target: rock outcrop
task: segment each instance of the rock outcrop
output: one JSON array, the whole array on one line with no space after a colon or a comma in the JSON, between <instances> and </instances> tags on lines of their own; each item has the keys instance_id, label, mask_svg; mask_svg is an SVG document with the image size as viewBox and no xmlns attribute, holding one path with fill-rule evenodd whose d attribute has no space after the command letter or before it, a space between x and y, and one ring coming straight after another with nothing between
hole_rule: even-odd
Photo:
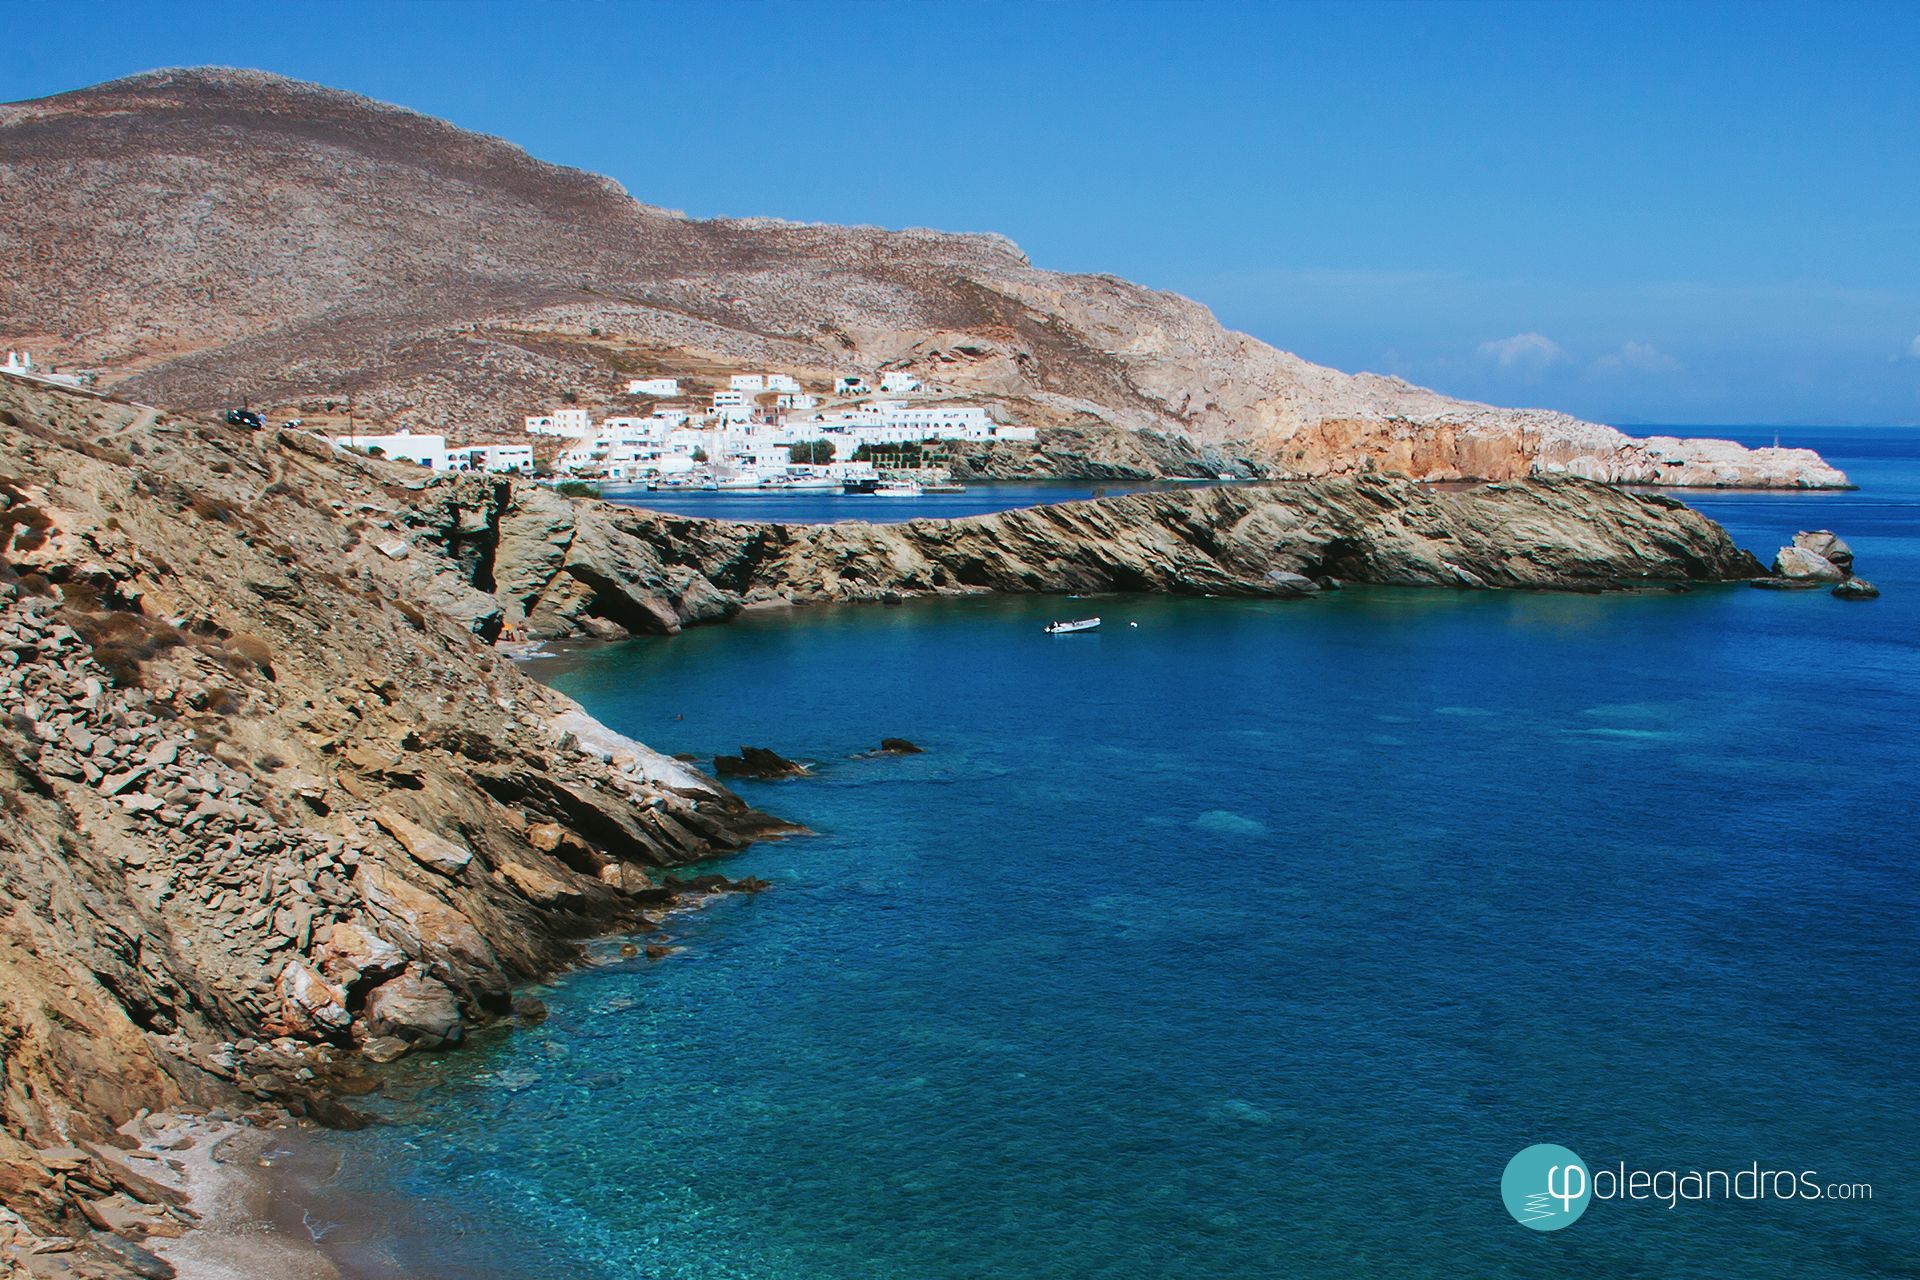
<instances>
[{"instance_id":1,"label":"rock outcrop","mask_svg":"<svg viewBox=\"0 0 1920 1280\"><path fill-rule=\"evenodd\" d=\"M1815 530L1796 533L1793 543L1794 547L1823 559L1844 573L1850 571L1854 563L1854 552L1846 542L1829 530Z\"/></svg>"},{"instance_id":2,"label":"rock outcrop","mask_svg":"<svg viewBox=\"0 0 1920 1280\"><path fill-rule=\"evenodd\" d=\"M1438 489L1397 477L1368 475L1346 479L1213 487L1074 502L949 521L791 526L700 520L562 497L538 486L500 478L448 477L425 481L399 517L419 546L443 548L464 529L482 550L472 564L477 581L490 581L499 613L519 632L546 638L668 633L757 607L842 601L887 601L932 594L1138 591L1247 596L1309 596L1329 581L1474 588L1500 587L1591 591L1650 584L1758 578L1764 569L1716 524L1675 500L1569 477Z\"/></svg>"},{"instance_id":3,"label":"rock outcrop","mask_svg":"<svg viewBox=\"0 0 1920 1280\"><path fill-rule=\"evenodd\" d=\"M584 937L618 927L642 930L675 893L663 869L727 852L780 828L705 775L618 736L493 652L499 604L471 581L457 541L395 559L384 548L406 538L421 495L402 470L344 464L325 443L293 433L252 433L0 377L0 1032L0 1200L30 1228L57 1232L115 1220L116 1179L83 1175L48 1151L101 1140L139 1111L195 1099L272 1098L293 1109L324 1108L326 1074L370 1037L437 1046L508 1010L512 985L573 962Z\"/></svg>"},{"instance_id":4,"label":"rock outcrop","mask_svg":"<svg viewBox=\"0 0 1920 1280\"><path fill-rule=\"evenodd\" d=\"M1832 583L1842 581L1847 576L1841 569L1820 555L1803 547L1796 545L1781 548L1771 566L1771 571L1776 577L1808 584Z\"/></svg>"},{"instance_id":5,"label":"rock outcrop","mask_svg":"<svg viewBox=\"0 0 1920 1280\"><path fill-rule=\"evenodd\" d=\"M637 202L605 177L541 163L509 144L365 98L258 72L205 68L158 71L0 110L1 337L56 363L89 367L125 393L183 410L218 411L243 392L271 416L344 429L349 394L364 424L403 422L469 440L495 437L565 396L600 415L632 408L618 393L636 372L678 376L694 395L717 389L729 369L786 371L819 386L846 369L912 371L934 389L1043 430L1039 449L969 449L960 462L966 473L1107 476L1264 472L1309 478L1390 469L1421 479L1519 479L1539 472L1645 484L1833 486L1846 478L1807 450L1747 449L1721 441L1638 439L1552 411L1502 409L1456 400L1393 378L1337 373L1222 327L1202 305L1109 276L1040 271L1003 237L745 220L698 221Z\"/></svg>"}]
</instances>

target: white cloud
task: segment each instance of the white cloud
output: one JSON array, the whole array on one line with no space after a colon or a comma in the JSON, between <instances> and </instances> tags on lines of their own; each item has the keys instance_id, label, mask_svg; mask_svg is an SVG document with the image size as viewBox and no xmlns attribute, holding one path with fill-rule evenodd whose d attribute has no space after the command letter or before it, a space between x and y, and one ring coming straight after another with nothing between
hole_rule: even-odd
<instances>
[{"instance_id":1,"label":"white cloud","mask_svg":"<svg viewBox=\"0 0 1920 1280\"><path fill-rule=\"evenodd\" d=\"M1910 345L1909 350L1909 355L1916 359L1920 359L1920 336L1916 336Z\"/></svg>"},{"instance_id":2,"label":"white cloud","mask_svg":"<svg viewBox=\"0 0 1920 1280\"><path fill-rule=\"evenodd\" d=\"M1537 332L1526 332L1502 339L1483 341L1477 350L1481 359L1493 362L1503 369L1537 374L1550 366L1568 359L1568 354L1559 344Z\"/></svg>"},{"instance_id":3,"label":"white cloud","mask_svg":"<svg viewBox=\"0 0 1920 1280\"><path fill-rule=\"evenodd\" d=\"M1650 344L1636 341L1627 341L1617 350L1603 355L1594 361L1593 368L1595 372L1608 374L1625 372L1642 373L1668 373L1678 371L1682 366L1678 360Z\"/></svg>"}]
</instances>

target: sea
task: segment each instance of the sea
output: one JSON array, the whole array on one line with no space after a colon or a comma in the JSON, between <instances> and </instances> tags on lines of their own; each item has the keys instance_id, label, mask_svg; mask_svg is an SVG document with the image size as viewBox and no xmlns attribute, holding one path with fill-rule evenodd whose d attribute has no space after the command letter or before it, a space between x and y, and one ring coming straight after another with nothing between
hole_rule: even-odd
<instances>
[{"instance_id":1,"label":"sea","mask_svg":"<svg viewBox=\"0 0 1920 1280\"><path fill-rule=\"evenodd\" d=\"M1780 428L1850 472L1857 491L1685 494L1765 560L1799 528L1838 531L1884 596L1868 603L1740 586L1613 596L1356 588L1309 600L997 598L786 610L534 663L531 670L634 738L706 757L750 743L810 762L811 776L739 790L813 833L756 846L720 868L773 886L668 919L665 959L623 958L609 939L589 966L536 992L551 1012L539 1026L483 1032L467 1051L388 1068L373 1129L341 1136L314 1229L362 1274L710 1280L1265 1280L1269 1277L1892 1277L1920 1271L1920 429ZM1558 1143L1618 1186L1561 1231L1528 1230L1502 1206L1502 1171L1519 1150ZM1650 1194L1689 1171L1727 1175L1711 1201ZM975 507L1072 492L973 488ZM1046 621L1090 615L1099 631L1050 637ZM871 756L883 735L911 739L922 755Z\"/></svg>"}]
</instances>

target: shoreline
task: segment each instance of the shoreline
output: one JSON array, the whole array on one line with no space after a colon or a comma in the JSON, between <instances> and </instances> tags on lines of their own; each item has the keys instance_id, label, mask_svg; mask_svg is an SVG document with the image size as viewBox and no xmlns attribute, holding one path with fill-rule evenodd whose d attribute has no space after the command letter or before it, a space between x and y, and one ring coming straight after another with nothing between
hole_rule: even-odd
<instances>
[{"instance_id":1,"label":"shoreline","mask_svg":"<svg viewBox=\"0 0 1920 1280\"><path fill-rule=\"evenodd\" d=\"M146 1240L141 1246L171 1266L179 1280L254 1280L270 1274L276 1280L360 1280L337 1266L308 1230L312 1199L307 1184L292 1179L281 1163L304 1146L300 1123L289 1118L256 1123L249 1119L216 1119L209 1115L171 1114L146 1117L146 1127L153 1132L143 1147L162 1159L198 1221L177 1237Z\"/></svg>"}]
</instances>

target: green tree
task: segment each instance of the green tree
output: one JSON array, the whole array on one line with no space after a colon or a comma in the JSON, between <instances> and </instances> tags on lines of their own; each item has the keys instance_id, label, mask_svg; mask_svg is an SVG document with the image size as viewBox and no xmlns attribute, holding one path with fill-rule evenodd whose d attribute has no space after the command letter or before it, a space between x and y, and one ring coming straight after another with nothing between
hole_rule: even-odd
<instances>
[{"instance_id":1,"label":"green tree","mask_svg":"<svg viewBox=\"0 0 1920 1280\"><path fill-rule=\"evenodd\" d=\"M829 441L822 439L813 441L796 443L789 446L789 454L791 462L797 465L825 465L832 462L834 455L833 445Z\"/></svg>"}]
</instances>

